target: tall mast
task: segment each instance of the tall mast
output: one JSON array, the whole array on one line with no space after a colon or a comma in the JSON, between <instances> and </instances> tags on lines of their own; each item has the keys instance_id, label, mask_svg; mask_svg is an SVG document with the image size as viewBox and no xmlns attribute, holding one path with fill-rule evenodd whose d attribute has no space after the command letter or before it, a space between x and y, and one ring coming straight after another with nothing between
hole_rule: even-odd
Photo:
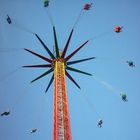
<instances>
[{"instance_id":1,"label":"tall mast","mask_svg":"<svg viewBox=\"0 0 140 140\"><path fill-rule=\"evenodd\" d=\"M72 140L70 124L70 120L68 108L68 102L66 90L65 73L65 66L64 62L62 58L58 59L56 59L54 63L54 119L53 136L53 140Z\"/></svg>"}]
</instances>

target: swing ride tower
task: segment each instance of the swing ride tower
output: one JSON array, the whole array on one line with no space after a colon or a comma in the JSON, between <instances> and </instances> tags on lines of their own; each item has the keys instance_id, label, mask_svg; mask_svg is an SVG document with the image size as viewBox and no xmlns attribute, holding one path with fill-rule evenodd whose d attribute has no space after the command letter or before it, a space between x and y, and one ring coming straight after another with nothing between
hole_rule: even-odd
<instances>
[{"instance_id":1,"label":"swing ride tower","mask_svg":"<svg viewBox=\"0 0 140 140\"><path fill-rule=\"evenodd\" d=\"M70 119L68 107L68 99L66 89L66 77L68 77L80 90L80 86L77 83L69 73L68 71L71 71L91 76L93 74L88 73L72 67L70 65L90 60L96 58L94 57L86 58L73 61L70 61L71 58L82 48L90 41L88 40L86 41L70 54L66 56L67 50L71 40L74 30L74 28L78 21L81 15L82 11L86 10L85 11L90 9L92 4L85 4L76 21L73 28L72 29L62 52L59 50L57 38L55 26L52 24L53 26L54 44L54 52L56 53L52 53L50 50L40 37L36 34L34 34L35 36L39 41L47 52L50 58L48 58L39 54L28 49L23 49L26 51L40 58L46 62L45 64L29 65L24 66L22 67L33 68L44 68L49 69L44 73L33 80L32 79L31 83L47 75L52 72L53 73L45 92L47 92L49 88L53 82L54 80L54 90L53 117L53 140L72 140L72 137L70 125ZM52 18L49 20L52 21Z\"/></svg>"},{"instance_id":2,"label":"swing ride tower","mask_svg":"<svg viewBox=\"0 0 140 140\"><path fill-rule=\"evenodd\" d=\"M70 54L69 55L65 57L71 38L73 33L74 29L71 30L70 34L62 52L59 51L55 27L53 26L54 41L55 47L55 54L52 53L47 46L37 34L35 34L36 37L42 45L47 52L49 54L50 58L48 58L39 54L28 49L23 49L26 51L40 58L46 62L45 64L29 65L28 65L22 67L31 68L44 68L49 69L44 73L33 80L30 82L32 83L45 76L52 72L53 72L52 76L49 82L45 92L47 92L49 88L53 82L54 80L54 102L53 107L54 105L53 118L53 140L72 140L72 137L70 125L70 119L68 107L68 99L66 89L66 79L64 78L68 77L80 90L80 86L77 83L69 73L68 71L71 71L87 75L91 76L91 74L72 67L69 65L71 65L89 60L96 58L94 57L86 58L73 61L69 61L71 57L72 57L83 47L90 41L88 40L86 41Z\"/></svg>"},{"instance_id":3,"label":"swing ride tower","mask_svg":"<svg viewBox=\"0 0 140 140\"><path fill-rule=\"evenodd\" d=\"M90 9L92 4L93 3L89 4L85 4L78 17L71 31L66 43L62 52L60 52L57 39L56 30L51 18L48 16L53 26L54 44L54 52L56 53L52 53L45 43L42 40L37 34L34 34L35 36L39 41L47 52L50 58L48 58L39 54L28 49L23 49L26 51L40 58L46 62L45 64L29 65L24 66L22 67L35 68L50 68L46 72L31 81L31 83L47 75L52 72L53 73L45 92L47 92L49 88L53 82L54 80L54 90L53 117L53 140L72 140L72 137L70 125L70 119L68 107L68 99L66 89L66 75L80 90L80 86L77 83L69 73L68 71L71 71L91 76L92 74L74 68L69 65L71 65L82 62L90 60L96 58L94 57L86 58L73 61L70 61L71 58L82 48L90 41L88 40L86 41L70 54L66 56L67 50L73 34L75 25L76 25L81 15L82 11L86 11Z\"/></svg>"},{"instance_id":4,"label":"swing ride tower","mask_svg":"<svg viewBox=\"0 0 140 140\"><path fill-rule=\"evenodd\" d=\"M68 99L66 89L66 75L80 90L80 86L77 83L69 73L68 71L73 71L79 73L92 76L91 75L91 74L72 67L70 65L78 63L96 58L94 57L86 58L73 61L69 61L72 56L73 56L83 47L90 41L88 40L86 41L70 54L69 55L65 57L71 38L73 33L74 29L71 30L70 34L62 52L59 51L55 27L53 26L54 41L55 47L55 54L52 53L47 46L37 34L35 34L36 37L42 45L47 52L49 54L50 58L48 58L39 54L28 49L23 49L26 51L40 58L46 62L45 64L29 65L24 66L22 67L31 68L50 68L47 71L30 82L32 83L45 76L52 72L53 72L52 76L47 87L45 92L47 92L49 88L53 82L54 80L54 102L53 107L54 105L53 118L53 140L72 140L72 137L70 125L70 119L68 107Z\"/></svg>"}]
</instances>

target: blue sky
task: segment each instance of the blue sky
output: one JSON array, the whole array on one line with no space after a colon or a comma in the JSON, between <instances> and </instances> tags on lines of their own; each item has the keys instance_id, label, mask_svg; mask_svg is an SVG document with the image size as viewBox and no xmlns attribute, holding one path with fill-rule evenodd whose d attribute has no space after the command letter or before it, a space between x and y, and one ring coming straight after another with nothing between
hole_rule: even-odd
<instances>
[{"instance_id":1,"label":"blue sky","mask_svg":"<svg viewBox=\"0 0 140 140\"><path fill-rule=\"evenodd\" d=\"M84 13L75 28L74 32L67 55L74 50L87 39L94 38L70 60L74 60L93 56L97 57L96 59L78 64L72 65L75 67L93 74L92 77L70 72L81 87L81 90L77 89L67 78L67 90L69 102L69 107L71 123L72 135L73 140L131 140L139 140L140 138L139 132L140 128L140 101L139 103L140 95L140 60L140 38L139 40L140 32L139 24L140 25L140 0L113 0L99 1L71 0L72 1L64 0L52 0L49 8L57 32L59 47L63 49L69 34L74 24L83 5L88 2L93 2L92 9ZM47 94L44 92L51 76L51 74L32 84L29 83L32 80L43 72L43 69L27 69L20 67L29 64L35 64L42 63L42 60L24 51L23 48L27 48L46 56L46 52L39 42L32 33L33 32L37 33L49 47L52 51L54 43L53 39L52 26L47 15L47 9L43 7L43 0L12 0L0 0L0 112L10 109L11 113L8 117L0 117L0 139L3 140L40 140L48 140L52 139L53 113L53 87L52 85ZM125 92L128 97L128 102L124 103L119 95L121 91ZM116 25L123 26L123 31L117 35L113 30ZM126 63L127 60L133 60L136 66L135 68L129 67ZM101 129L97 127L97 122L99 118L102 118L104 123ZM7 13L11 17L12 21L11 26L6 21L6 17ZM36 128L39 130L34 134L30 134L31 128Z\"/></svg>"}]
</instances>

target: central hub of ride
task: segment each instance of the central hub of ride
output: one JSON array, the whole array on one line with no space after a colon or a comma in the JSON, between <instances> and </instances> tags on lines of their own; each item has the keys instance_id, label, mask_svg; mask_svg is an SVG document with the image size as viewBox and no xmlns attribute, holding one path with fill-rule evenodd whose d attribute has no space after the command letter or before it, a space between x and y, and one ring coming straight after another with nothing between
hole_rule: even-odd
<instances>
[{"instance_id":1,"label":"central hub of ride","mask_svg":"<svg viewBox=\"0 0 140 140\"><path fill-rule=\"evenodd\" d=\"M66 63L64 58L57 58L53 60L52 61L52 67L54 67L56 62L60 62L65 64L64 65L65 67Z\"/></svg>"}]
</instances>

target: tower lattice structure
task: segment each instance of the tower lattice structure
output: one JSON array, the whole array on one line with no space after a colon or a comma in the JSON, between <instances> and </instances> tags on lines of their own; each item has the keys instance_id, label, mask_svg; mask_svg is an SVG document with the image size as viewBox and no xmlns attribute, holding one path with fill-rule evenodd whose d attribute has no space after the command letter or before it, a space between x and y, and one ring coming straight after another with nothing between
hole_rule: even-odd
<instances>
[{"instance_id":1,"label":"tower lattice structure","mask_svg":"<svg viewBox=\"0 0 140 140\"><path fill-rule=\"evenodd\" d=\"M69 113L68 108L68 101L66 89L65 72L65 65L62 59L59 59L55 61L54 72L54 124L54 133L53 137L54 136L53 140L72 140L71 134L70 121Z\"/></svg>"}]
</instances>

